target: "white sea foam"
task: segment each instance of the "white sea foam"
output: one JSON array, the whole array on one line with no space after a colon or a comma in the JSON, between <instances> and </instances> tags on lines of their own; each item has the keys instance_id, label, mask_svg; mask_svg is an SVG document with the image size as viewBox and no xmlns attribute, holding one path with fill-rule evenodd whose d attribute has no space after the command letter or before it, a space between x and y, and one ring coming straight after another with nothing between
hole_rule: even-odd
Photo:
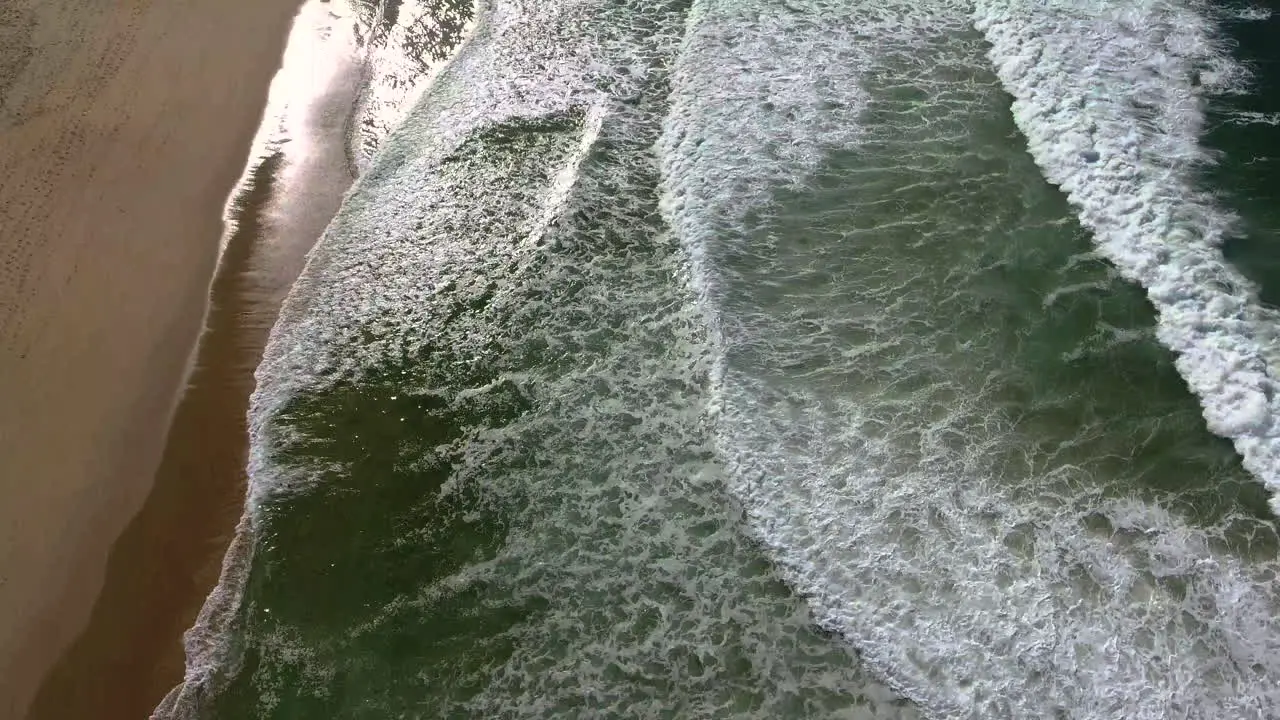
<instances>
[{"instance_id":1,"label":"white sea foam","mask_svg":"<svg viewBox=\"0 0 1280 720\"><path fill-rule=\"evenodd\" d=\"M361 171L366 169L387 136L400 125L418 98L460 43L470 32L470 18L474 10L471 0L450 0L431 2L419 0L397 0L393 3L382 0L357 27L366 69L365 81L354 111L356 116L349 139L349 149L355 164ZM390 6L394 6L394 17L388 16Z\"/></svg>"},{"instance_id":2,"label":"white sea foam","mask_svg":"<svg viewBox=\"0 0 1280 720\"><path fill-rule=\"evenodd\" d=\"M1273 14L1272 9L1263 5L1249 3L1244 3L1238 6L1223 8L1218 10L1219 15L1232 20L1251 22L1256 22L1269 20Z\"/></svg>"},{"instance_id":3,"label":"white sea foam","mask_svg":"<svg viewBox=\"0 0 1280 720\"><path fill-rule=\"evenodd\" d=\"M588 710L603 715L756 716L915 717L908 703L866 677L847 646L815 632L801 602L779 585L756 545L743 536L709 448L704 416L707 342L687 288L682 249L658 218L654 145L667 104L667 70L685 29L682 3L578 1L555 3L497 2L481 16L472 39L387 143L310 259L272 336L254 400L251 520L264 518L264 502L316 487L317 477L344 470L277 455L305 440L282 414L287 401L393 368L405 378L395 392L483 405L492 396L517 396L532 409L489 426L467 427L448 446L404 449L405 464L446 456L454 466L441 496L483 498L463 510L478 515L500 508L506 541L491 560L469 564L353 621L349 636L300 638L278 615L252 639L263 660L253 680L265 710L299 692L324 696L345 643L365 642L399 623L430 621L433 599L475 589L483 607L546 606L495 640L510 645L497 668L394 667L399 686L428 699L449 693L428 674L455 671L475 690L424 704L442 715L560 717ZM434 530L433 517L402 539L407 544Z\"/></svg>"},{"instance_id":4,"label":"white sea foam","mask_svg":"<svg viewBox=\"0 0 1280 720\"><path fill-rule=\"evenodd\" d=\"M307 266L286 301L257 374L259 391L255 393L251 418L258 424L271 420L281 403L304 388L359 375L381 358L402 357L422 342L424 302L437 291L421 282L422 268L436 252L450 253L450 246L437 244L428 224L439 216L434 207L449 200L423 179L472 135L498 122L562 115L590 107L600 100L574 57L583 47L565 36L583 12L584 2L563 2L532 16L517 4L493 3L479 7L473 30L450 63L440 69L420 106L388 137L380 153L385 156L357 181L349 199L308 258ZM256 504L258 495L279 489L277 482L253 483L250 504Z\"/></svg>"},{"instance_id":5,"label":"white sea foam","mask_svg":"<svg viewBox=\"0 0 1280 720\"><path fill-rule=\"evenodd\" d=\"M835 21L843 3L804 2L797 14L782 13L755 2L740 3L737 8L717 2L698 2L676 73L676 100L660 145L668 185L662 208L678 231L696 269L693 281L704 295L715 290L704 285L716 282L717 274L708 267L707 251L722 244L740 242L740 233L719 223L737 222L738 218L721 218L706 208L763 203L775 188L803 180L824 159L824 149L852 142L859 134L857 118L866 96L856 81L857 72L866 61L857 40L896 24L873 25ZM713 312L709 318L719 332L720 318ZM707 156L722 161L713 166L701 160ZM710 73L702 62L719 69Z\"/></svg>"},{"instance_id":6,"label":"white sea foam","mask_svg":"<svg viewBox=\"0 0 1280 720\"><path fill-rule=\"evenodd\" d=\"M905 212L889 221L882 206L933 206L960 230L1003 243L1019 228L944 215L969 198L928 173L970 164L981 172L960 179L1003 183L992 195L1018 195L1030 181L984 170L985 155L951 156L996 94L967 6L883 2L852 10L847 2L697 0L675 70L675 94L659 147L664 182L663 213L684 247L717 350L711 400L703 400L706 341L682 291L685 270L666 233L646 230L649 147L674 32L665 16L659 33L586 24L595 5L582 2L497 4L481 17L474 40L444 72L359 185L312 259L273 336L254 401L254 500L311 478L276 465L269 454L294 440L277 416L287 398L416 355L439 340L464 363L516 338L537 339L551 365L459 391L467 399L516 383L540 408L507 427L483 429L457 442L458 471L445 492L524 493L538 521L514 526L503 553L371 614L352 637L427 609L432 596L474 584L514 588L519 597L555 598L544 625L512 632L512 656L464 710L546 716L585 700L599 708L658 713L670 698L625 678L645 671L690 693L692 715L726 712L718 668L736 647L769 689L756 708L764 717L812 700L809 714L910 715L840 655L802 632L809 618L754 569L715 493L724 475L704 449L707 411L730 488L793 587L807 596L821 624L845 637L887 682L939 717L1268 717L1279 707L1276 565L1223 551L1223 527L1199 527L1149 501L1106 496L1092 466L1064 461L1074 443L1109 430L1104 421L1017 465L1025 436L994 398L999 388L961 349L990 338L939 336L957 348L929 372L907 372L931 349L910 334L944 304L913 306L918 267L874 267L860 302L805 293L804 273L845 272L822 247L813 252L755 233L779 192L810 188L833 152L880 146L846 195L878 223L849 228L834 257L847 261L879 234L927 244L928 217ZM1162 107L1178 93L1144 89L1143 117L1104 114L1094 144L1054 152L1052 132L1031 140L1036 157L1071 158L1173 234L1206 217L1220 233L1231 220L1189 189L1185 168L1204 159L1177 138L1198 133L1198 117ZM1154 50L1117 35L1119 62L1102 53L1066 80L1025 62L1000 69L1015 91L1026 73L1047 89L1113 80L1112 74L1167 71L1161 52L1194 55L1198 34L1155 24L1125 31L1160 34ZM564 119L530 150L546 172L455 154L464 143L501 123ZM1025 17L1005 8L978 21L996 48L1024 48ZM1178 286L1169 304L1199 313L1204 338L1217 341L1227 307ZM1050 309L1107 284L1074 274L1031 305ZM509 280L468 323L445 327L448 304L481 297L492 278ZM284 662L321 663L285 629L267 655ZM1201 81L1222 85L1239 76L1219 54L1206 53ZM1082 356L1141 335L1131 330L1102 328L1109 337L1077 348ZM893 188L894 163L919 172L918 186ZM1204 269L1174 249L1158 254L1196 272ZM1140 150L1106 134L1126 123ZM869 708L847 702L850 687L873 696ZM470 182L441 166L472 161ZM1059 217L1036 229L1070 238ZM1066 93L1086 109L1107 99ZM1055 51L1071 55L1063 24ZM1071 14L1053 4L1039 20ZM1157 183L1131 193L1134 177ZM803 662L826 652L831 664Z\"/></svg>"},{"instance_id":7,"label":"white sea foam","mask_svg":"<svg viewBox=\"0 0 1280 720\"><path fill-rule=\"evenodd\" d=\"M1065 192L1102 252L1128 278L1142 285L1159 313L1159 339L1177 354L1178 369L1201 400L1210 430L1232 440L1250 470L1273 492L1280 492L1280 383L1275 374L1280 355L1277 315L1260 307L1252 284L1224 260L1219 247L1236 225L1235 218L1195 185L1197 171L1212 159L1200 144L1205 92L1237 89L1245 71L1235 68L1194 3L1153 0L1138 3L1088 2L1018 3L985 1L979 3L974 22L992 44L990 56L1002 81L1014 98L1014 116L1045 176Z\"/></svg>"},{"instance_id":8,"label":"white sea foam","mask_svg":"<svg viewBox=\"0 0 1280 720\"><path fill-rule=\"evenodd\" d=\"M1236 125L1255 125L1253 124L1275 126L1280 125L1280 113L1266 113L1254 111L1236 111L1229 114L1226 119L1226 122Z\"/></svg>"},{"instance_id":9,"label":"white sea foam","mask_svg":"<svg viewBox=\"0 0 1280 720\"><path fill-rule=\"evenodd\" d=\"M676 69L676 90L662 148L668 220L688 246L719 354L714 403L719 450L753 527L826 626L842 634L886 681L937 717L1264 718L1280 711L1280 636L1276 562L1226 551L1227 524L1249 520L1232 515L1203 528L1156 502L1108 489L1136 482L1125 467L1088 454L1091 440L1111 436L1110 452L1133 453L1147 428L1126 435L1120 418L1084 419L1043 439L1021 424L1022 409L1001 393L1017 368L1000 365L999 322L948 327L948 311L967 300L927 293L951 278L910 265L909 254L875 253L876 242L933 247L932 259L972 273L1026 243L1078 240L1062 216L1024 228L1023 197L1052 211L1055 197L994 119L1006 111L964 6L882 3L854 11L816 2L764 8L747 2L699 2L697 20ZM979 25L1000 54L1013 37L1037 48L1004 62L1001 76L1020 94L1057 102L1064 117L1093 130L1090 144L1071 143L1073 125L1037 133L1025 100L1016 106L1042 166L1046 152L1070 170L1049 178L1099 206L1084 222L1097 233L1117 201L1127 236L1110 238L1117 255L1170 282L1152 291L1162 311L1161 337L1168 341L1171 312L1186 312L1200 322L1181 324L1212 351L1178 350L1207 366L1206 352L1250 354L1260 362L1261 326L1250 297L1213 247L1231 219L1190 186L1193 168L1207 159L1194 143L1201 121L1180 72L1195 66L1204 82L1228 86L1240 77L1187 14L1080 8L1078 26L1062 20L1064 9L1041 3L1021 14L984 9ZM788 187L812 188L826 160L839 151L859 153L836 196L859 209L837 239L770 230ZM1046 312L1081 291L1117 292L1114 283L1068 258L1065 282L1041 297ZM1143 331L1099 326L1104 339L1084 338L1065 362L1144 340ZM1212 417L1219 431L1264 426L1246 394ZM1220 400L1261 375L1229 363L1219 375ZM1194 275L1204 288L1158 271L1161 258ZM984 175L969 172L1003 151L1003 167ZM1140 229L1199 242L1190 252ZM1112 112L1080 121L1092 103ZM1082 173L1106 188L1089 194ZM785 103L798 107L791 112L763 112ZM1005 220L1001 197L1017 206ZM966 268L965 250L981 261ZM1157 84L1172 73L1178 87Z\"/></svg>"},{"instance_id":10,"label":"white sea foam","mask_svg":"<svg viewBox=\"0 0 1280 720\"><path fill-rule=\"evenodd\" d=\"M332 8L323 3L307 3L296 16L282 65L273 81L264 117L251 149L246 169L237 188L245 184L255 168L283 142L302 129L296 128L315 109L293 107L289 84L298 82L299 72L310 72L309 83L320 82L315 73L324 72L325 88L339 74L363 66L362 98L352 110L366 127L363 150L372 154L385 139L390 125L400 120L403 112L430 78L427 70L438 70L446 65L437 56L432 63L411 63L395 56L395 43L381 43L375 48L365 47L365 58L351 59L357 49L350 34L356 24L352 7ZM246 506L223 559L219 581L205 601L192 627L184 633L185 668L183 682L170 690L151 716L155 718L197 718L201 700L220 676L235 673L234 636L244 630L238 626L244 591L253 562L256 539L255 498L282 472L269 461L262 422L252 422L248 473L252 483ZM256 407L278 407L286 393L257 394L252 404ZM224 245L232 232L230 206L237 198L233 192L225 214L228 227L222 239ZM290 343L278 325L271 333L276 346ZM408 3L406 16L423 11L414 3ZM437 49L447 53L456 49L438 45ZM402 20L397 26L401 33L408 23ZM251 419L262 415L251 410ZM333 56L318 60L316 54Z\"/></svg>"}]
</instances>

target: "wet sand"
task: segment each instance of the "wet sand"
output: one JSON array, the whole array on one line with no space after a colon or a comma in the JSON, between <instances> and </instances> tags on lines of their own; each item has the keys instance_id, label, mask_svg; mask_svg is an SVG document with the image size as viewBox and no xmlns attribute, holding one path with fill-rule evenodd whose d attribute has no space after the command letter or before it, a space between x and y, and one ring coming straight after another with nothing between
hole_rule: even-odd
<instances>
[{"instance_id":1,"label":"wet sand","mask_svg":"<svg viewBox=\"0 0 1280 720\"><path fill-rule=\"evenodd\" d=\"M310 0L299 14L247 169L227 206L224 248L211 289L206 326L184 394L174 416L154 486L143 507L111 549L105 582L87 627L46 677L27 717L38 720L91 717L101 720L143 719L184 675L182 637L219 577L220 563L243 507L247 453L246 413L255 370L283 299L301 269L307 253L332 216L353 179L346 140L361 80L361 57L347 18L334 17L325 3Z\"/></svg>"},{"instance_id":2,"label":"wet sand","mask_svg":"<svg viewBox=\"0 0 1280 720\"><path fill-rule=\"evenodd\" d=\"M298 0L126 0L93 4L70 0L6 0L0 4L0 718L22 718L41 679L85 625L104 579L108 550L150 491L175 405L202 322L223 229L222 212L229 191L241 174ZM142 606L181 588L166 581L137 588L131 601ZM229 426L208 428L208 441L236 430ZM102 717L96 711L64 717Z\"/></svg>"}]
</instances>

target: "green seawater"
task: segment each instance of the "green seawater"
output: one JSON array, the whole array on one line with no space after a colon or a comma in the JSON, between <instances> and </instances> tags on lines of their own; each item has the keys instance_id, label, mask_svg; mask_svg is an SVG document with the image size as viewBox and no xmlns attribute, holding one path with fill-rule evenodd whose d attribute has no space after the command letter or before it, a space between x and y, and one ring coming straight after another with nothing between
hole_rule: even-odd
<instances>
[{"instance_id":1,"label":"green seawater","mask_svg":"<svg viewBox=\"0 0 1280 720\"><path fill-rule=\"evenodd\" d=\"M1208 108L1210 126L1205 138L1205 144L1220 153L1219 161L1205 179L1206 185L1216 191L1242 218L1242 228L1224 247L1224 255L1258 286L1261 299L1271 307L1280 307L1280 254L1277 250L1277 230L1280 226L1280 206L1276 203L1274 189L1280 181L1280 54L1273 40L1280 21L1275 3L1263 3L1273 14L1265 21L1236 20L1225 24L1235 48L1233 55L1253 71L1253 82L1247 93L1216 99Z\"/></svg>"},{"instance_id":2,"label":"green seawater","mask_svg":"<svg viewBox=\"0 0 1280 720\"><path fill-rule=\"evenodd\" d=\"M299 392L275 410L268 427L269 459L277 474L307 479L306 488L270 496L257 508L255 555L243 602L238 663L202 713L210 717L312 718L645 716L649 717L914 715L905 702L865 675L852 648L818 627L743 526L706 436L707 361L701 319L683 282L683 254L658 213L658 170L650 158L666 96L652 80L648 97L613 111L591 131L585 111L500 122L475 133L433 168L432 195L450 209L411 208L430 217L413 225L417 241L431 245L435 265L423 267L429 319L415 334L412 350L318 389ZM540 227L543 203L567 164L575 176L556 222ZM681 27L682 9L640 13L641 29ZM365 184L394 187L400 171L385 160ZM358 333L372 344L383 339L377 324ZM502 200L490 202L476 188L502 188ZM574 153L587 132L596 134L579 158Z\"/></svg>"},{"instance_id":3,"label":"green seawater","mask_svg":"<svg viewBox=\"0 0 1280 720\"><path fill-rule=\"evenodd\" d=\"M692 165L688 205L707 209L704 258L723 336L725 401L716 428L732 491L781 564L787 583L808 597L822 623L848 631L869 666L883 671L928 714L941 717L1157 717L1169 707L1252 716L1257 699L1237 683L1243 659L1266 656L1239 639L1267 637L1277 536L1265 488L1243 469L1230 443L1207 432L1201 409L1156 336L1156 316L1143 288L1124 280L1094 249L1061 192L1044 181L1011 117L1010 100L987 66L983 38L958 22L885 43L860 70L867 96L856 141L828 150L801 179L783 183L755 205L699 189L698 179L715 175L713 160ZM760 101L746 94L721 107L690 102L717 119L696 152L717 158L803 143L805 130L780 118L755 136L738 130ZM788 114L769 101L766 112Z\"/></svg>"},{"instance_id":4,"label":"green seawater","mask_svg":"<svg viewBox=\"0 0 1280 720\"><path fill-rule=\"evenodd\" d=\"M1156 314L1145 293L1097 256L1073 209L1033 162L978 35L963 16L859 50L845 3L605 2L511 26L591 49L584 82L608 98L567 94L530 113L515 73L506 114L473 124L453 146L442 139L476 79L446 73L376 160L324 241L274 342L279 368L264 371L256 408L253 556L226 661L197 703L200 718L626 718L1119 717L1130 707L1201 713L1181 691L1252 717L1251 682L1266 683L1270 665L1239 637L1268 637L1278 539L1265 488L1244 470L1230 442L1207 432L1201 408L1155 335ZM1221 194L1252 223L1225 251L1273 302L1277 273L1262 190ZM560 57L532 40L505 55L551 76ZM1241 147L1224 124L1209 137L1231 159ZM480 25L474 44L500 47L500 26ZM857 76L862 104L850 103L847 82ZM1222 183L1233 159L1202 179Z\"/></svg>"},{"instance_id":5,"label":"green seawater","mask_svg":"<svg viewBox=\"0 0 1280 720\"><path fill-rule=\"evenodd\" d=\"M1055 494L1091 503L1102 497L1137 497L1172 508L1209 527L1237 514L1249 536L1268 518L1267 491L1241 468L1230 442L1207 433L1199 406L1155 336L1155 314L1141 287L1124 280L1092 251L1091 240L1058 189L1044 182L1011 118L1008 97L982 63L984 44L978 35L952 31L926 42L912 42L909 55L886 53L863 81L871 99L860 118L866 133L854 150L832 150L802 186L780 189L768 205L750 212L741 234L714 262L725 273L725 315L743 317L741 339L729 354L728 367L782 392L823 405L856 404L865 442L885 441L902 473L924 464L946 474L987 476L1017 496Z\"/></svg>"}]
</instances>

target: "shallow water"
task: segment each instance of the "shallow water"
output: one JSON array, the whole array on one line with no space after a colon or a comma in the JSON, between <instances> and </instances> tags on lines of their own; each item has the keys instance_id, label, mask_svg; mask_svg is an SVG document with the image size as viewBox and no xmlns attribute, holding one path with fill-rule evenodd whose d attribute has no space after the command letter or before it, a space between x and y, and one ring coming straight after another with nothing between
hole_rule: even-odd
<instances>
[{"instance_id":1,"label":"shallow water","mask_svg":"<svg viewBox=\"0 0 1280 720\"><path fill-rule=\"evenodd\" d=\"M1265 179L1228 129L1266 133L1243 98L1268 86L1246 35L1267 16L1171 2L1108 4L774 2L714 0L660 3L578 1L546 5L500 2L482 8L472 35L377 154L295 286L258 373L245 553L223 581L231 630L188 678L202 717L1270 717L1278 711L1277 538L1273 514L1273 257Z\"/></svg>"}]
</instances>

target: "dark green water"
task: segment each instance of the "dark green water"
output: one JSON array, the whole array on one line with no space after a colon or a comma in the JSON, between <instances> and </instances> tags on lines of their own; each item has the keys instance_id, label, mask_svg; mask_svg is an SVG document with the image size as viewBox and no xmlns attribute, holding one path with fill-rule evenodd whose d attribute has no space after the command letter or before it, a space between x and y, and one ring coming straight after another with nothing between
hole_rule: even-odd
<instances>
[{"instance_id":1,"label":"dark green water","mask_svg":"<svg viewBox=\"0 0 1280 720\"><path fill-rule=\"evenodd\" d=\"M853 638L863 658L930 714L943 717L1158 717L1177 706L1194 716L1255 715L1260 701L1219 658L1266 658L1266 650L1244 646L1270 632L1276 536L1265 489L1242 466L1230 443L1207 432L1200 407L1156 336L1156 315L1144 291L1092 252L1092 240L1059 190L1045 183L1013 120L1009 97L986 65L987 43L960 18L880 41L873 59L860 58L865 99L853 141L808 132L844 105L836 91L816 97L817 119L784 123L805 113L733 88L717 96L709 84L690 87L682 109L711 129L664 151L697 159L673 165L684 205L703 210L679 231L698 240L724 354L717 442L729 467L730 486L782 565L788 583L808 596L821 622ZM789 166L777 188L707 185L737 153L766 157L787 147ZM741 49L718 50L717 62L732 67ZM800 35L804 24L787 19L776 29ZM764 128L746 133L744 117Z\"/></svg>"},{"instance_id":2,"label":"dark green water","mask_svg":"<svg viewBox=\"0 0 1280 720\"><path fill-rule=\"evenodd\" d=\"M1258 3L1255 7L1269 8L1273 14L1268 20L1235 20L1223 24L1235 44L1234 56L1253 71L1253 82L1248 92L1219 99L1210 105L1209 115L1212 125L1205 138L1206 144L1222 152L1222 161L1207 180L1243 218L1242 232L1224 247L1224 253L1242 272L1259 285L1261 299L1272 307L1280 307L1280 205L1276 201L1275 188L1280 187L1280 50L1274 40L1280 29L1280 14L1274 4Z\"/></svg>"},{"instance_id":3,"label":"dark green water","mask_svg":"<svg viewBox=\"0 0 1280 720\"><path fill-rule=\"evenodd\" d=\"M254 401L250 556L224 652L185 705L202 718L701 717L1269 717L1280 707L1277 536L1268 490L1227 439L1213 435L1170 345L1184 307L1131 279L1141 273L1097 248L1121 226L1137 248L1207 231L1196 214L1161 216L1169 194L1199 181L1243 220L1222 251L1271 304L1278 285L1269 148L1280 126L1228 121L1272 102L1244 94L1211 99L1205 143L1224 157L1212 168L1164 162L1183 125L1154 111L1132 117L1146 139L1135 152L1120 134L1131 110L1091 105L1098 159L1059 149L1037 123L1074 118L1022 83L1024 69L1079 62L1070 33L1128 27L1089 85L1128 98L1129 51L1179 69L1174 29L1152 41L1145 29L1196 18L1234 32L1237 59L1258 68L1258 92L1271 88L1264 21L1220 21L1203 8L1156 2L1140 12L1099 2L1096 14L1010 3L621 2L533 5L498 2L379 155L316 251L274 334ZM1133 213L1108 215L1094 186L1110 177ZM1048 39L1032 64L1006 63L1000 52ZM1063 95L1079 91L1071 72L1044 76Z\"/></svg>"}]
</instances>

